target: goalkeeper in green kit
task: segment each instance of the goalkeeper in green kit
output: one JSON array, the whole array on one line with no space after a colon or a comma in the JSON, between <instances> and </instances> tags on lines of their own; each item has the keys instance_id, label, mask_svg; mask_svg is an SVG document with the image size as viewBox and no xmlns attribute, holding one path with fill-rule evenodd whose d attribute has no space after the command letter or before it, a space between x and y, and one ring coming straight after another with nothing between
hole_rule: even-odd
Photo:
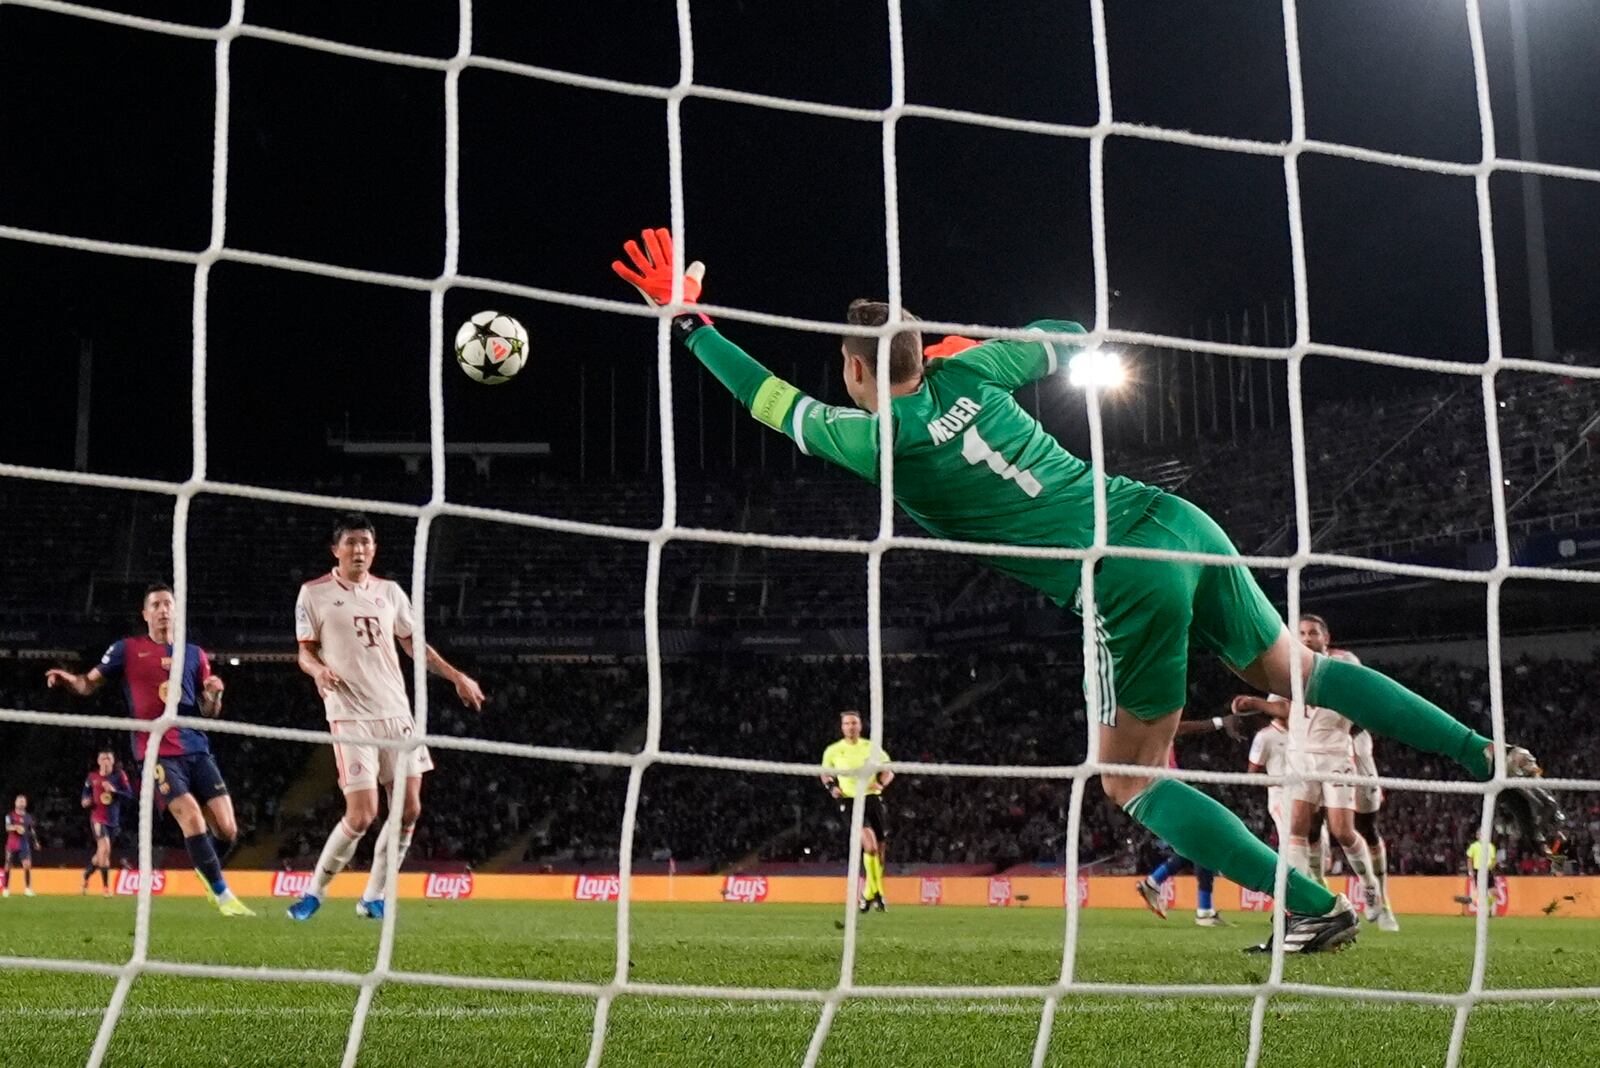
<instances>
[{"instance_id":1,"label":"goalkeeper in green kit","mask_svg":"<svg viewBox=\"0 0 1600 1068\"><path fill-rule=\"evenodd\" d=\"M1083 549L1094 543L1094 493L1091 466L1059 445L1011 396L1015 389L1058 371L1075 350L1071 342L945 339L926 359L921 335L911 328L894 335L889 360L891 417L878 413L877 338L846 335L842 344L844 382L859 410L822 404L776 376L722 335L702 313L675 316L672 332L759 421L791 438L800 449L877 483L880 429L892 428L894 500L912 519L936 537L959 541ZM1105 557L1095 571L1099 683L1099 758L1108 763L1164 768L1186 698L1189 643L1196 639L1250 685L1277 694L1291 693L1291 635L1245 565ZM1103 774L1102 787L1111 800L1190 861L1258 891L1272 891L1278 856L1230 811L1186 782L1134 774ZM1299 664L1306 703L1335 709L1364 729L1455 760L1480 780L1492 775L1492 743L1426 700L1372 669L1302 651ZM1109 474L1105 480L1108 545L1238 557L1225 532L1197 506L1154 487ZM1287 874L1285 952L1315 952L1353 941L1359 918L1348 900L1292 869ZM612 268L656 306L670 302L674 253L669 232L659 228L624 246L631 265L617 260ZM985 556L984 563L1081 612L1081 561ZM1512 789L1504 794L1532 839L1542 844L1561 816L1547 791ZM858 299L849 306L847 325L871 328L888 322L888 305ZM1506 752L1509 775L1538 775L1533 755L1513 746ZM684 271L684 303L698 300L704 268L698 262ZM1056 335L1085 333L1077 323L1045 320L1031 326Z\"/></svg>"}]
</instances>

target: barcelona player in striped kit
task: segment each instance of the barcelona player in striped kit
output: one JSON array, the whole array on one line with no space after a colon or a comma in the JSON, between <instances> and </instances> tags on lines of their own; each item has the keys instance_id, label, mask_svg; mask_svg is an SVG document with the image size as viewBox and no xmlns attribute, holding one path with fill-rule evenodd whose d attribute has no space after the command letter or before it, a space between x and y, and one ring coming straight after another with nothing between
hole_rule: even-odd
<instances>
[{"instance_id":1,"label":"barcelona player in striped kit","mask_svg":"<svg viewBox=\"0 0 1600 1068\"><path fill-rule=\"evenodd\" d=\"M225 916L254 915L228 888L217 846L230 851L238 835L231 799L204 732L183 726L162 733L155 771L158 805L171 813L185 837L185 843L208 896ZM107 649L97 666L81 676L58 668L47 671L46 686L62 686L78 696L89 696L111 679L119 680L131 715L138 720L155 720L164 713L169 691L169 674L175 651L171 643L176 607L172 589L163 583L147 588L141 611L148 633L117 640ZM178 707L179 715L220 716L224 681L212 673L208 657L199 646L186 642ZM150 736L148 731L133 731L135 759L143 761Z\"/></svg>"},{"instance_id":2,"label":"barcelona player in striped kit","mask_svg":"<svg viewBox=\"0 0 1600 1068\"><path fill-rule=\"evenodd\" d=\"M116 766L114 751L106 747L97 754L97 766L89 772L84 784L81 800L82 807L90 810L90 827L95 850L83 873L81 893L87 894L91 876L97 869L100 873L104 896L111 896L109 873L111 853L120 832L121 803L125 800L131 800L135 795L126 772Z\"/></svg>"}]
</instances>

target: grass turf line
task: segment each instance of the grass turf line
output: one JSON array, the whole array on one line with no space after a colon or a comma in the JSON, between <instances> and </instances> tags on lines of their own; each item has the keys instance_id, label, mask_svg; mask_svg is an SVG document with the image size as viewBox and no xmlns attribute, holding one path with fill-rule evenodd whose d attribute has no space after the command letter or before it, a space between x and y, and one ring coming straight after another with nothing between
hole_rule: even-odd
<instances>
[{"instance_id":1,"label":"grass turf line","mask_svg":"<svg viewBox=\"0 0 1600 1068\"><path fill-rule=\"evenodd\" d=\"M111 1046L108 1064L202 1063L214 1066L338 1064L356 998L351 987L146 976L135 983ZM838 979L840 909L808 906L638 905L635 909L631 978L642 982L828 988ZM384 985L374 999L361 1064L580 1065L587 1051L595 1004L586 998ZM614 967L614 907L573 903L417 902L402 905L394 963L398 969L593 982L609 981ZM863 917L855 981L873 985L1048 984L1058 974L1064 926L1061 912L1042 909L901 909ZM827 1066L940 1065L1028 1065L1041 1007L1037 1001L975 999L851 999L838 1011L822 1060ZM820 1011L817 1004L623 997L612 1006L604 1064L618 1068L649 1065L766 1066L800 1063ZM1056 1066L1149 1060L1173 1066L1236 1064L1243 1060L1251 1005L1248 999L1131 997L1071 997L1059 1009L1048 1062ZM150 954L160 960L366 971L374 960L379 928L336 900L305 926L286 920L282 902L256 901L258 919L226 922L198 900L156 900ZM1265 1066L1440 1064L1444 1058L1454 1010L1440 1007L1279 996L1269 1004L1263 1060ZM1231 915L1232 927L1199 930L1180 913L1164 924L1143 912L1086 911L1081 926L1078 979L1112 982L1250 984L1266 977L1267 962L1238 952L1266 930L1262 918ZM1467 918L1405 917L1398 936L1366 928L1352 951L1287 961L1287 980L1327 985L1458 992L1470 975L1473 922ZM0 973L0 1026L21 1063L49 1068L83 1064L113 987L110 978L2 969ZM1600 1017L1596 1002L1564 1001L1557 1004L1485 1005L1471 1016L1462 1064L1484 1068L1590 1065ZM0 953L123 962L132 942L133 902L125 899L38 898L7 901L0 909ZM1552 987L1600 983L1600 922L1556 919L1499 919L1492 923L1487 981L1490 987Z\"/></svg>"}]
</instances>

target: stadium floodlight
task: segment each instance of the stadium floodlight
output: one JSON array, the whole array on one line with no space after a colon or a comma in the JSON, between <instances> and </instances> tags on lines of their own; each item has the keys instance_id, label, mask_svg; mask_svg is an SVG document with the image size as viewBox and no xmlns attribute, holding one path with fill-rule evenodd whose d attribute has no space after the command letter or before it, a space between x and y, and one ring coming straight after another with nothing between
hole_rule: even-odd
<instances>
[{"instance_id":1,"label":"stadium floodlight","mask_svg":"<svg viewBox=\"0 0 1600 1068\"><path fill-rule=\"evenodd\" d=\"M1102 389L1115 388L1125 383L1127 376L1120 353L1114 350L1096 348L1077 353L1068 361L1069 382L1075 387L1086 388L1091 386Z\"/></svg>"}]
</instances>

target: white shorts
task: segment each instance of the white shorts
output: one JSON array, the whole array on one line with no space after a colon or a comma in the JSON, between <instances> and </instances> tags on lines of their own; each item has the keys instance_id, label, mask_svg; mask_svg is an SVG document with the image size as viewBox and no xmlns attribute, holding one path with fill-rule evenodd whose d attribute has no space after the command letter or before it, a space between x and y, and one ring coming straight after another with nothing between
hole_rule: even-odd
<instances>
[{"instance_id":1,"label":"white shorts","mask_svg":"<svg viewBox=\"0 0 1600 1068\"><path fill-rule=\"evenodd\" d=\"M1382 806L1384 798L1382 786L1362 786L1355 786L1354 808L1357 813L1369 814L1378 812Z\"/></svg>"},{"instance_id":2,"label":"white shorts","mask_svg":"<svg viewBox=\"0 0 1600 1068\"><path fill-rule=\"evenodd\" d=\"M1330 809L1354 809L1356 800L1356 786L1328 781L1324 782L1308 782L1286 787L1290 801L1300 801ZM1348 756L1302 753L1290 758L1291 771L1302 774L1335 775L1357 775L1352 758Z\"/></svg>"},{"instance_id":3,"label":"white shorts","mask_svg":"<svg viewBox=\"0 0 1600 1068\"><path fill-rule=\"evenodd\" d=\"M370 744L369 739L401 739L409 737L414 732L414 722L410 716L384 719L338 720L329 722L330 732L336 737L333 746L341 789L345 792L370 789L393 782L407 750ZM416 748L414 769L417 774L433 770L433 763L426 745Z\"/></svg>"}]
</instances>

